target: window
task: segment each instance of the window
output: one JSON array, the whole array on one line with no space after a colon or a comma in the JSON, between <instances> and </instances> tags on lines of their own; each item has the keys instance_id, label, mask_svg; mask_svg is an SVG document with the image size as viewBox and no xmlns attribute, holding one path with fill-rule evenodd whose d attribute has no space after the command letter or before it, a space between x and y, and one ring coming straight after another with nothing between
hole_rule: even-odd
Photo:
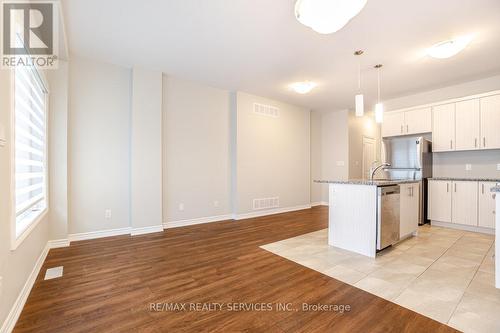
<instances>
[{"instance_id":1,"label":"window","mask_svg":"<svg viewBox=\"0 0 500 333\"><path fill-rule=\"evenodd\" d=\"M46 148L46 125L47 121L46 102L46 90L42 80L36 69L32 67L17 66L14 72L15 87L14 104L15 143L14 147L15 161L14 171L15 175L15 231L17 240L35 222L46 209L47 205Z\"/></svg>"}]
</instances>

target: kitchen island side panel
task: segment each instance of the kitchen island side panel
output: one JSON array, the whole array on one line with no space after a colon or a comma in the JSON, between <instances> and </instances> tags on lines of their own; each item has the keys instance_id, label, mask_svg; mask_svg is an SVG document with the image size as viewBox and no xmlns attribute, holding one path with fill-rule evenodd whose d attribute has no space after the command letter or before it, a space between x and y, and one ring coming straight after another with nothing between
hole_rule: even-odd
<instances>
[{"instance_id":1,"label":"kitchen island side panel","mask_svg":"<svg viewBox=\"0 0 500 333\"><path fill-rule=\"evenodd\" d=\"M371 257L376 257L377 208L377 186L372 186L341 184L329 184L329 222L328 239L329 245Z\"/></svg>"}]
</instances>

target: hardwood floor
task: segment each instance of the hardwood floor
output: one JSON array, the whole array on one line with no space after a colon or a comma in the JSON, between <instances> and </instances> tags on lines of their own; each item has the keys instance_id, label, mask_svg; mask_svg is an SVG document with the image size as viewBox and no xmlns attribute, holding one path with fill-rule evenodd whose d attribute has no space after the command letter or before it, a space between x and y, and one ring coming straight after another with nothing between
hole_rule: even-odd
<instances>
[{"instance_id":1,"label":"hardwood floor","mask_svg":"<svg viewBox=\"0 0 500 333\"><path fill-rule=\"evenodd\" d=\"M228 221L167 230L162 233L131 237L123 236L71 243L71 247L51 250L16 326L15 332L232 332L239 331L256 332L456 332L453 329L385 300L260 249L262 245L322 229L327 226L328 209L323 206L308 210L240 221ZM342 313L327 311L301 311L302 303L341 304L350 305L351 311ZM150 311L151 303L187 303L187 311ZM273 311L235 311L234 302L247 304L272 303ZM222 311L189 311L189 303L225 303ZM64 276L59 279L44 281L45 269L64 265ZM291 303L298 311L276 311L274 303Z\"/></svg>"}]
</instances>

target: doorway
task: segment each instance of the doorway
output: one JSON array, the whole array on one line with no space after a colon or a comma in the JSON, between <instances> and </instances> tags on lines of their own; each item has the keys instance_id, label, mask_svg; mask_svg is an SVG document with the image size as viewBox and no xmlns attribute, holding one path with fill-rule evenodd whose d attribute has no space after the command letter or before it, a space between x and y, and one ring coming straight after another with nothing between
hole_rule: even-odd
<instances>
[{"instance_id":1,"label":"doorway","mask_svg":"<svg viewBox=\"0 0 500 333\"><path fill-rule=\"evenodd\" d=\"M362 169L362 173L363 179L370 179L370 170L373 163L377 161L376 154L376 139L364 136L363 135L362 148L363 146Z\"/></svg>"}]
</instances>

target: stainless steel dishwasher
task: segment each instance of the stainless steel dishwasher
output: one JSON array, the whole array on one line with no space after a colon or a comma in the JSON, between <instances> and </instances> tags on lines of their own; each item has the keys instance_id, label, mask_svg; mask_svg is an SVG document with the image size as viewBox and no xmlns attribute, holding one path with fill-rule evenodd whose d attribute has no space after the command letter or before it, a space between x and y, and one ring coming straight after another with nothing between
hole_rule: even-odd
<instances>
[{"instance_id":1,"label":"stainless steel dishwasher","mask_svg":"<svg viewBox=\"0 0 500 333\"><path fill-rule=\"evenodd\" d=\"M377 250L381 250L396 243L400 237L400 189L399 185L392 185L388 186L382 186L377 188L377 192L378 196L377 201L378 206L377 209Z\"/></svg>"}]
</instances>

